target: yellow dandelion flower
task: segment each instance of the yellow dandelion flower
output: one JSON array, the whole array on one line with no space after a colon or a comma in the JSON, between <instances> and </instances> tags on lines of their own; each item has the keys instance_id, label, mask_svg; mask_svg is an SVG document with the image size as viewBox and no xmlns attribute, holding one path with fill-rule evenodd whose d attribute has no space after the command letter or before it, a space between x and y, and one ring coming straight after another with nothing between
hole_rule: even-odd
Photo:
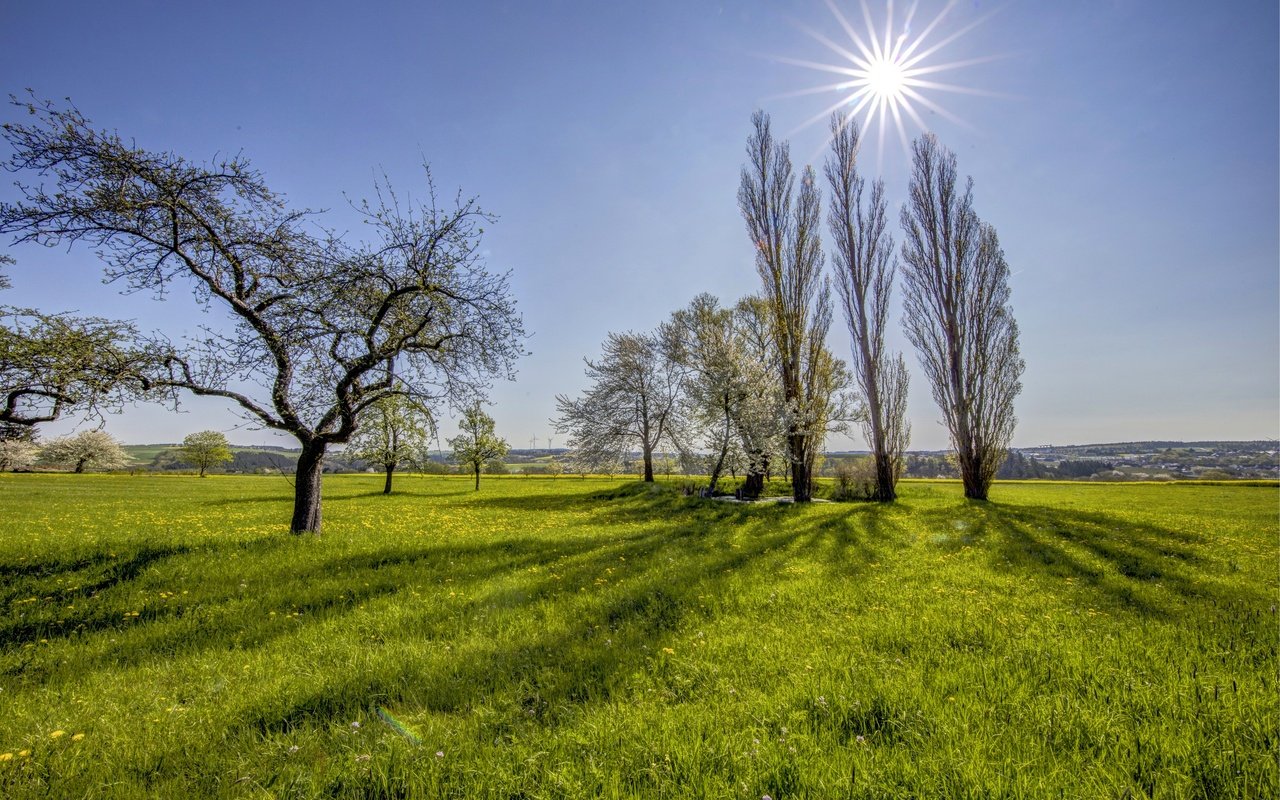
<instances>
[{"instance_id":1,"label":"yellow dandelion flower","mask_svg":"<svg viewBox=\"0 0 1280 800\"><path fill-rule=\"evenodd\" d=\"M31 751L29 749L25 749L18 752L18 757L25 758L30 756Z\"/></svg>"},{"instance_id":2,"label":"yellow dandelion flower","mask_svg":"<svg viewBox=\"0 0 1280 800\"><path fill-rule=\"evenodd\" d=\"M71 738L72 741L79 741L83 739L85 735L84 733L76 733Z\"/></svg>"},{"instance_id":3,"label":"yellow dandelion flower","mask_svg":"<svg viewBox=\"0 0 1280 800\"><path fill-rule=\"evenodd\" d=\"M50 733L50 738L55 739L59 738L65 735L65 730L56 730Z\"/></svg>"},{"instance_id":4,"label":"yellow dandelion flower","mask_svg":"<svg viewBox=\"0 0 1280 800\"><path fill-rule=\"evenodd\" d=\"M0 762L12 760L14 756L12 752L7 752L3 753L0 753Z\"/></svg>"},{"instance_id":5,"label":"yellow dandelion flower","mask_svg":"<svg viewBox=\"0 0 1280 800\"><path fill-rule=\"evenodd\" d=\"M669 647L664 647L662 652L669 654L673 654L675 653L674 649L673 649Z\"/></svg>"}]
</instances>

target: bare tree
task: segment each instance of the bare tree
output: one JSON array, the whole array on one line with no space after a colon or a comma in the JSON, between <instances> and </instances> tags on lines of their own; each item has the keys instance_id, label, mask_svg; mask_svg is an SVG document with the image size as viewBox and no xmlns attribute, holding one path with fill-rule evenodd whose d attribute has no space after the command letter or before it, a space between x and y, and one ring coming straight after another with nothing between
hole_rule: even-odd
<instances>
[{"instance_id":1,"label":"bare tree","mask_svg":"<svg viewBox=\"0 0 1280 800\"><path fill-rule=\"evenodd\" d=\"M787 442L795 501L800 502L812 499L812 464L821 447L826 422L833 418L828 405L832 396L823 394L832 387L836 373L827 368L836 363L824 344L831 317L830 284L822 275L823 259L820 240L820 199L813 169L806 166L796 194L788 143L773 140L768 115L758 111L752 117L754 132L747 141L748 164L742 170L738 199L756 254L756 266L763 283L763 297L769 307L787 415Z\"/></svg>"},{"instance_id":2,"label":"bare tree","mask_svg":"<svg viewBox=\"0 0 1280 800\"><path fill-rule=\"evenodd\" d=\"M943 413L956 453L966 497L985 500L994 476L1007 451L1016 422L1012 403L1021 389L1020 378L1025 364L1019 356L1018 331L1009 302L1009 270L993 227L982 222L972 208L972 178L958 191L956 157L928 134L913 143L913 169L908 200L900 215L906 237L902 250L906 306L905 327L932 387L933 395Z\"/></svg>"},{"instance_id":3,"label":"bare tree","mask_svg":"<svg viewBox=\"0 0 1280 800\"><path fill-rule=\"evenodd\" d=\"M108 279L163 296L175 280L185 280L201 304L221 307L231 319L228 329L206 329L181 348L168 342L162 369L150 385L228 399L261 425L292 434L300 444L291 531L320 530L322 464L328 445L346 442L355 433L359 413L386 395L410 394L424 401L473 397L496 375L511 376L524 333L504 277L485 271L478 246L487 216L473 200L458 199L449 207L440 207L428 174L427 203L404 208L388 187L379 188L375 202L356 205L377 241L357 244L307 225L312 212L289 210L242 157L225 158L205 167L173 153L146 151L112 133L94 130L78 110L12 100L35 118L30 125L5 124L4 136L13 151L6 168L35 178L19 185L21 200L0 205L0 232L43 245L82 243L98 247Z\"/></svg>"},{"instance_id":4,"label":"bare tree","mask_svg":"<svg viewBox=\"0 0 1280 800\"><path fill-rule=\"evenodd\" d=\"M873 454L876 480L874 500L893 501L909 436L909 424L905 421L908 375L903 355L885 353L884 336L897 265L893 255L894 242L888 233L883 181L875 180L865 204L863 196L866 181L857 172L856 161L860 144L857 123L836 113L831 120L832 154L824 168L833 198L828 220L834 241L833 258L838 276L836 283L851 339L854 371L866 405L861 427Z\"/></svg>"},{"instance_id":5,"label":"bare tree","mask_svg":"<svg viewBox=\"0 0 1280 800\"><path fill-rule=\"evenodd\" d=\"M639 446L643 460L643 480L653 482L653 454L662 441L669 440L677 421L679 393L682 381L681 369L666 354L657 337L649 334L609 333L599 361L586 360L586 374L594 383L580 399L557 395L558 418L551 421L558 433L569 434L568 446L574 451L574 460L581 465L612 465L623 461L632 448Z\"/></svg>"}]
</instances>

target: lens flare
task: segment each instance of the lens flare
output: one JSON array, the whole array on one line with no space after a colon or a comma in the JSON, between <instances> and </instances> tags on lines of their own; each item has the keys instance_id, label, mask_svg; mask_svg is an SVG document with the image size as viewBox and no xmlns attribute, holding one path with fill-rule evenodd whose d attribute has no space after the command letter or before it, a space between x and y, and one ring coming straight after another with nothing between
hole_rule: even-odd
<instances>
[{"instance_id":1,"label":"lens flare","mask_svg":"<svg viewBox=\"0 0 1280 800\"><path fill-rule=\"evenodd\" d=\"M907 125L919 131L929 130L920 110L931 112L971 131L973 127L928 96L936 92L994 96L1004 95L932 79L940 73L1002 58L998 55L943 63L930 63L937 53L988 19L989 14L944 35L946 17L958 3L952 0L917 35L912 29L919 3L914 1L900 21L895 21L894 2L888 0L883 26L876 26L866 0L860 0L863 27L856 27L832 0L825 1L848 42L836 41L820 31L799 24L800 29L840 58L836 64L781 57L781 62L840 76L840 81L786 94L782 97L836 93L840 99L796 128L796 132L828 118L834 112L839 112L847 122L857 120L865 140L877 136L881 163L891 121L905 153L909 150Z\"/></svg>"}]
</instances>

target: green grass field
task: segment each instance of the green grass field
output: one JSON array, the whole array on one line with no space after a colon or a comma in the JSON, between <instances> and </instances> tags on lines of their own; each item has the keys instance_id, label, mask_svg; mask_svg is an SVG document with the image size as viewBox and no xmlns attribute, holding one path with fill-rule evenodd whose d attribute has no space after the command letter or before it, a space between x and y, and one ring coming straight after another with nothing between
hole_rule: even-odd
<instances>
[{"instance_id":1,"label":"green grass field","mask_svg":"<svg viewBox=\"0 0 1280 800\"><path fill-rule=\"evenodd\" d=\"M1280 536L1276 487L997 483L991 504L968 504L955 483L906 482L899 504L731 505L619 480L487 478L477 494L465 478L399 478L397 495L383 497L379 476L327 477L323 536L289 537L290 487L285 477L0 475L0 797L748 798L939 797L1275 797L1280 790L1277 669Z\"/></svg>"}]
</instances>

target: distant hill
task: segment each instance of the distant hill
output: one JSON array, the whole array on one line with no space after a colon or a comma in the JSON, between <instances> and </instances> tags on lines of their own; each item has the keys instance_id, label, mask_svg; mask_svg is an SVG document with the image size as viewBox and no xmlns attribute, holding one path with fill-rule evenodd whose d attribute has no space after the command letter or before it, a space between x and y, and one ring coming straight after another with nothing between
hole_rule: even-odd
<instances>
[{"instance_id":1,"label":"distant hill","mask_svg":"<svg viewBox=\"0 0 1280 800\"><path fill-rule=\"evenodd\" d=\"M1275 440L1251 440L1247 441L1155 441L1057 445L1014 448L997 477L1001 479L1144 480L1202 479L1280 479L1280 444ZM225 471L239 473L292 472L300 449L269 445L231 445L234 460L225 466ZM180 471L192 468L180 460L177 443L124 446L139 468L161 471ZM907 477L957 477L947 451L909 450L904 470ZM538 472L552 455L560 458L569 454L567 449L513 449L505 461L515 471ZM366 464L347 460L339 449L326 457L326 472L365 471ZM841 459L867 456L867 451L833 451L826 454L828 469ZM447 454L432 455L433 462L447 464Z\"/></svg>"}]
</instances>

